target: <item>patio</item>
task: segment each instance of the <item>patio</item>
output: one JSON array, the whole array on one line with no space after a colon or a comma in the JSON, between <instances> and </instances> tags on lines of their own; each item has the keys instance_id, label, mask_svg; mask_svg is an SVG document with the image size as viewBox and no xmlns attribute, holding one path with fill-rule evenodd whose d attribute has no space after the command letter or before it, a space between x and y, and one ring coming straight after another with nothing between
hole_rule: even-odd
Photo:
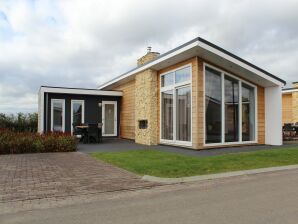
<instances>
[{"instance_id":1,"label":"patio","mask_svg":"<svg viewBox=\"0 0 298 224\"><path fill-rule=\"evenodd\" d=\"M203 157L206 156L213 156L225 154L230 153L244 152L262 150L269 150L275 148L290 147L294 147L298 146L298 142L286 142L281 146L259 145L246 146L238 147L230 147L209 149L199 150L198 151L191 149L180 147L165 145L160 145L150 146L146 145L138 144L131 140L116 138L104 138L102 143L98 144L78 144L78 151L83 153L102 152L115 152L133 150L142 150L153 149L157 150L170 152L184 154L182 155L197 156Z\"/></svg>"}]
</instances>

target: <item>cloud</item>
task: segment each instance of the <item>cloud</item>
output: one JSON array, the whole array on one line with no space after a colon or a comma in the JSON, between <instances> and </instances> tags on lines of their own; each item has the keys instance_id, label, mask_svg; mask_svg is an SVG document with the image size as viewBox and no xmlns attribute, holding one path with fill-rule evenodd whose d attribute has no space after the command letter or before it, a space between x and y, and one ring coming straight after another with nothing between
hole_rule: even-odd
<instances>
[{"instance_id":1,"label":"cloud","mask_svg":"<svg viewBox=\"0 0 298 224\"><path fill-rule=\"evenodd\" d=\"M298 15L295 10L298 6L297 1L288 0L282 1L267 0L263 1L238 1L228 0L210 1L204 0L200 1L190 0L180 1L176 0L162 1L153 0L149 1L127 0L120 1L78 0L66 1L34 0L8 0L0 3L0 112L37 111L37 92L40 85L80 87L94 88L99 84L130 69L136 65L136 59L145 53L147 46L152 46L154 50L162 53L194 38L200 36L225 48L290 82L298 80L295 67L298 56Z\"/></svg>"}]
</instances>

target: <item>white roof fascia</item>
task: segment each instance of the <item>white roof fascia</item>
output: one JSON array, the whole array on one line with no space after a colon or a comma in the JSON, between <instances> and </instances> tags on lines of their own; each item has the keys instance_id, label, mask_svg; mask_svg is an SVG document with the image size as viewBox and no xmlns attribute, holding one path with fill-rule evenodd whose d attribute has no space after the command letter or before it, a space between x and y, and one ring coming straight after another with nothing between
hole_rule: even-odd
<instances>
[{"instance_id":1,"label":"white roof fascia","mask_svg":"<svg viewBox=\"0 0 298 224\"><path fill-rule=\"evenodd\" d=\"M44 93L44 92L51 93L71 94L75 94L90 95L95 95L112 96L121 96L124 94L120 91L106 91L100 90L82 89L78 89L54 87L40 87L40 91Z\"/></svg>"}]
</instances>

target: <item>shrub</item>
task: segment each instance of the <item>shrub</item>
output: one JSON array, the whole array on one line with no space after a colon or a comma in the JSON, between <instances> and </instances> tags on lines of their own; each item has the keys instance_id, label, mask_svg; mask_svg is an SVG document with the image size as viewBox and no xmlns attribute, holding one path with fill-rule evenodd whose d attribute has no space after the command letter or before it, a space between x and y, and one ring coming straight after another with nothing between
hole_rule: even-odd
<instances>
[{"instance_id":1,"label":"shrub","mask_svg":"<svg viewBox=\"0 0 298 224\"><path fill-rule=\"evenodd\" d=\"M0 154L28 153L32 153L55 152L67 152L76 151L76 141L74 137L69 134L59 133L51 133L43 134L24 132L15 132L10 130L4 129L0 129Z\"/></svg>"},{"instance_id":2,"label":"shrub","mask_svg":"<svg viewBox=\"0 0 298 224\"><path fill-rule=\"evenodd\" d=\"M0 128L8 129L13 131L22 132L37 132L37 129L38 117L37 113L26 113L28 114L23 113L19 113L15 115L13 114L7 115L3 113L0 113Z\"/></svg>"}]
</instances>

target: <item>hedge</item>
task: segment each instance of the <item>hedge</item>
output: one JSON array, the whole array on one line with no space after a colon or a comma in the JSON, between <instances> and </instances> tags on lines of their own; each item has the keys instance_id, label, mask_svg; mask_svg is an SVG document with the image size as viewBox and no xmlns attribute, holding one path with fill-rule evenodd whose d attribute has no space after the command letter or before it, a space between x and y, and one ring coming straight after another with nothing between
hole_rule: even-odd
<instances>
[{"instance_id":1,"label":"hedge","mask_svg":"<svg viewBox=\"0 0 298 224\"><path fill-rule=\"evenodd\" d=\"M26 132L15 132L10 130L4 129L0 129L0 154L28 153L33 153L56 152L67 152L76 151L76 141L74 137L69 134L59 133L52 133L42 134Z\"/></svg>"},{"instance_id":2,"label":"hedge","mask_svg":"<svg viewBox=\"0 0 298 224\"><path fill-rule=\"evenodd\" d=\"M8 129L13 131L22 132L26 131L27 132L37 132L38 114L36 113L26 113L8 114L0 113L0 128L3 129Z\"/></svg>"}]
</instances>

